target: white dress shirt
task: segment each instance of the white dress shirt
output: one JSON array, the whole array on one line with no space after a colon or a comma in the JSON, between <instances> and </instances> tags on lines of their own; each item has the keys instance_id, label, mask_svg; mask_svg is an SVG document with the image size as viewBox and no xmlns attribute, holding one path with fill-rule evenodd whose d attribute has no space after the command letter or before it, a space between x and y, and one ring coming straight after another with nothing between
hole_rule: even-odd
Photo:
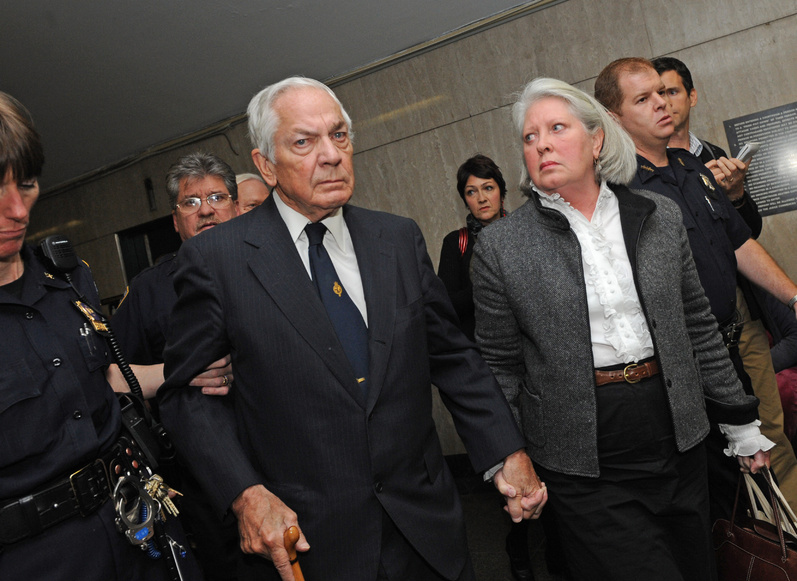
<instances>
[{"instance_id":1,"label":"white dress shirt","mask_svg":"<svg viewBox=\"0 0 797 581\"><path fill-rule=\"evenodd\" d=\"M356 255L352 243L351 236L342 214L342 209L338 208L332 214L320 221L328 228L323 240L324 246L340 279L341 284L347 292L360 312L367 327L368 320L363 288ZM297 250L310 277L312 278L308 254L309 246L307 235L304 229L310 222L308 218L291 208L281 199L279 193L275 191L274 196L277 209L286 225Z\"/></svg>"}]
</instances>

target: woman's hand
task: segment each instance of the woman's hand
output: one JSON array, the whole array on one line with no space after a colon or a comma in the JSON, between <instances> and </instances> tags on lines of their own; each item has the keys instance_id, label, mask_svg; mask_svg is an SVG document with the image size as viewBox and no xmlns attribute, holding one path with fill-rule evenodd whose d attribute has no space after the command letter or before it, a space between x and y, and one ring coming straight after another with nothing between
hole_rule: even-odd
<instances>
[{"instance_id":1,"label":"woman's hand","mask_svg":"<svg viewBox=\"0 0 797 581\"><path fill-rule=\"evenodd\" d=\"M770 468L770 451L762 451L760 450L752 456L736 456L740 466L740 470L744 473L751 473L756 474L761 468L765 467Z\"/></svg>"}]
</instances>

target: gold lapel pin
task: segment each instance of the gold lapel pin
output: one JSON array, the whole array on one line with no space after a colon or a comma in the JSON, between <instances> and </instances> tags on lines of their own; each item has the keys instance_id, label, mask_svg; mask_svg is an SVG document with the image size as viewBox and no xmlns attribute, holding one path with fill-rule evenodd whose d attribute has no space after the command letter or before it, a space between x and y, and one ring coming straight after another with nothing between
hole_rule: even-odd
<instances>
[{"instance_id":1,"label":"gold lapel pin","mask_svg":"<svg viewBox=\"0 0 797 581\"><path fill-rule=\"evenodd\" d=\"M341 285L336 281L335 282L333 286L333 292L339 297L343 296L342 295L343 289Z\"/></svg>"}]
</instances>

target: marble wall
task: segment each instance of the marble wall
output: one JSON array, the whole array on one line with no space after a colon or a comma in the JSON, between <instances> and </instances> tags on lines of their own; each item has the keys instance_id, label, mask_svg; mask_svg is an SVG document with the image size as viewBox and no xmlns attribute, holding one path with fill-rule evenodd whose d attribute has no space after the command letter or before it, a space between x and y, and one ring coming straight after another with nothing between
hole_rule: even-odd
<instances>
[{"instance_id":1,"label":"marble wall","mask_svg":"<svg viewBox=\"0 0 797 581\"><path fill-rule=\"evenodd\" d=\"M455 168L470 155L478 151L495 158L511 188L506 207L511 210L523 202L515 188L521 174L521 149L511 127L510 109L514 94L528 81L540 75L560 78L592 92L595 77L609 61L624 56L675 56L690 65L699 95L699 105L693 113L693 130L706 139L727 148L722 120L793 102L797 97L797 4L793 1L769 1L752 8L744 2L678 1L664 3L654 0L615 0L597 3L586 0L571 0L480 33L335 89L358 127L356 166L358 180L356 203L409 216L421 223L434 261L445 234L463 224L466 212L455 191ZM792 251L797 214L792 212L767 218L760 240L793 278L797 278L797 256ZM417 192L426 194L420 201Z\"/></svg>"},{"instance_id":2,"label":"marble wall","mask_svg":"<svg viewBox=\"0 0 797 581\"><path fill-rule=\"evenodd\" d=\"M625 56L677 56L691 67L700 101L693 115L693 131L726 148L723 120L797 101L797 1L793 0L602 0L569 0L458 40L333 87L353 118L355 133L355 204L411 217L421 225L435 265L444 234L463 225L466 212L455 190L455 171L462 161L478 151L494 158L501 168L510 187L506 206L511 211L523 202L515 187L521 175L520 147L509 120L513 94L538 75L558 77L591 92L596 75L611 60ZM57 231L70 236L81 255L91 263L103 298L123 293L125 283L116 247L116 232L169 214L163 180L168 166L181 154L200 149L221 155L238 172L253 171L244 124L235 125L220 135L149 158L71 191L41 200L29 230L33 237ZM766 218L760 240L793 278L797 279L797 256L792 252L797 224L796 212ZM447 453L461 449L443 411L437 413ZM153 179L158 209L150 211L143 184L146 177Z\"/></svg>"}]
</instances>

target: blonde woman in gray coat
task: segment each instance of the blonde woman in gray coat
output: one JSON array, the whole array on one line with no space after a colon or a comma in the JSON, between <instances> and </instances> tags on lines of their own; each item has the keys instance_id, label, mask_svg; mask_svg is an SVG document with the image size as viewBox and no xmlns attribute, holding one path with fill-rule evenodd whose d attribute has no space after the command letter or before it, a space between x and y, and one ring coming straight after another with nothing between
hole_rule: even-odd
<instances>
[{"instance_id":1,"label":"blonde woman in gray coat","mask_svg":"<svg viewBox=\"0 0 797 581\"><path fill-rule=\"evenodd\" d=\"M515 126L521 136L527 177L523 185L529 199L522 207L481 234L472 261L477 340L527 438L527 451L547 489L573 580L707 580L713 576L705 453L702 443L709 430L708 412L730 439L727 453L738 456L741 469L755 471L768 463L770 443L758 430L756 397L745 395L731 365L697 275L679 210L674 203L655 194L626 188L637 168L632 140L593 98L559 80L538 79L527 85L513 111Z\"/></svg>"}]
</instances>

